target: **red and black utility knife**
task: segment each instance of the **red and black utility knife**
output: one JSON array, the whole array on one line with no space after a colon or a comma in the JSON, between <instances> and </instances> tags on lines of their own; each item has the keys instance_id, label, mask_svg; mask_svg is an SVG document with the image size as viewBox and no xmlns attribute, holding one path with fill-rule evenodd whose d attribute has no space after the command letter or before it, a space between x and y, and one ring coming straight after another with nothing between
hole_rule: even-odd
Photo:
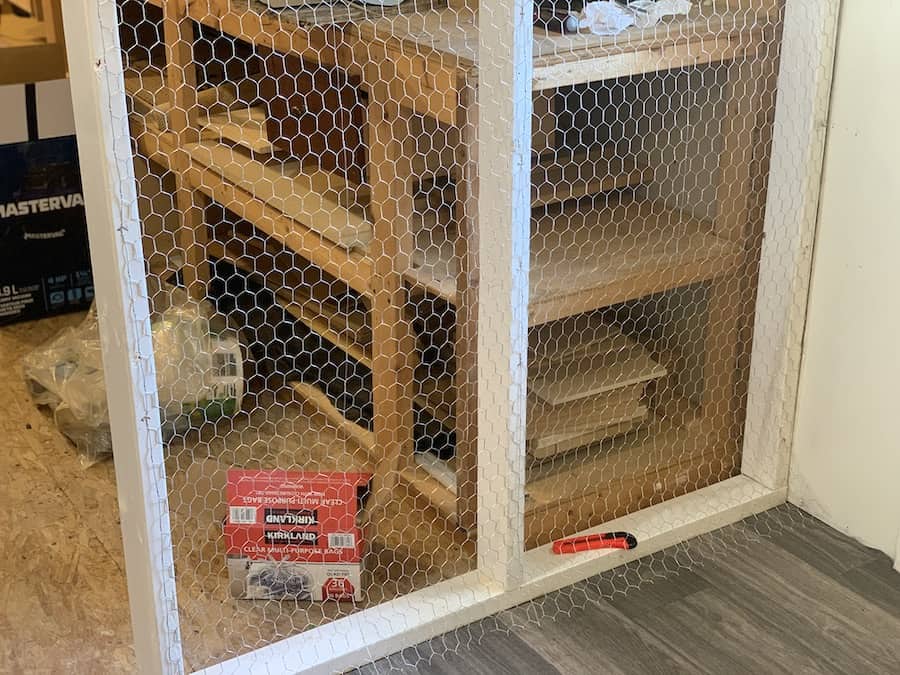
<instances>
[{"instance_id":1,"label":"red and black utility knife","mask_svg":"<svg viewBox=\"0 0 900 675\"><path fill-rule=\"evenodd\" d=\"M626 532L607 532L561 539L554 541L552 548L554 554L568 554L600 549L622 549L627 550L634 549L637 545L637 540L635 536Z\"/></svg>"}]
</instances>

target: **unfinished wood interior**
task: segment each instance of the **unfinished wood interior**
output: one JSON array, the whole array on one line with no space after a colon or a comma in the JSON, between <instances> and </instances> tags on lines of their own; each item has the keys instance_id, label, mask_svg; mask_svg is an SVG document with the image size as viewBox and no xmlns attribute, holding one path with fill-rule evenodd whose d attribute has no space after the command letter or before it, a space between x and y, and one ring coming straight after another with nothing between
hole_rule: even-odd
<instances>
[{"instance_id":1,"label":"unfinished wood interior","mask_svg":"<svg viewBox=\"0 0 900 675\"><path fill-rule=\"evenodd\" d=\"M475 14L435 2L407 2L398 10L357 6L272 12L253 0L136 3L126 0L122 16L140 29L123 30L131 122L139 163L174 190L168 211L178 216L147 241L158 268L175 273L195 297L211 297L236 320L251 321L246 288L265 300L282 323L303 326L272 341L303 345L306 366L286 365L261 345L272 376L264 387L286 387L325 435L344 445L338 470L370 470L376 474L370 515L377 551L405 551L430 581L470 566L474 556L478 265L474 252L477 235L477 30ZM525 524L527 546L532 547L734 475L739 471L744 374L761 240L761 214L781 22L779 3L717 2L649 30L630 29L616 37L535 33L528 416ZM444 537L459 560L431 568ZM404 579L405 570L385 562L376 567L384 580ZM176 463L169 481L183 492L192 480ZM306 453L283 451L277 459L303 469ZM215 462L243 464L253 458L220 456Z\"/></svg>"}]
</instances>

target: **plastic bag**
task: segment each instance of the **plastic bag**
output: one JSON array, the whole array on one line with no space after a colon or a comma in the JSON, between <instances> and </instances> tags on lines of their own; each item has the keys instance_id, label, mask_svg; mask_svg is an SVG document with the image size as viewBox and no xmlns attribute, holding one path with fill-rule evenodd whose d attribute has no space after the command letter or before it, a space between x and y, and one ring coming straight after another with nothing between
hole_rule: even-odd
<instances>
[{"instance_id":1,"label":"plastic bag","mask_svg":"<svg viewBox=\"0 0 900 675\"><path fill-rule=\"evenodd\" d=\"M223 416L233 416L240 408L244 390L242 349L236 332L227 329L213 330L207 312L194 302L182 301L169 307L151 326L156 361L161 421L165 440L186 429ZM60 429L77 447L85 464L89 465L112 454L107 403L96 308L92 306L84 321L77 327L65 330L48 343L31 352L24 359L24 371L34 402L53 408L55 422Z\"/></svg>"},{"instance_id":2,"label":"plastic bag","mask_svg":"<svg viewBox=\"0 0 900 675\"><path fill-rule=\"evenodd\" d=\"M629 4L628 8L633 14L635 18L635 25L639 28L649 28L655 26L668 16L688 15L691 9L691 0L638 0Z\"/></svg>"},{"instance_id":3,"label":"plastic bag","mask_svg":"<svg viewBox=\"0 0 900 675\"><path fill-rule=\"evenodd\" d=\"M612 0L602 0L597 2L585 3L579 24L579 28L586 28L596 35L605 36L614 36L632 26L643 29L655 26L668 16L687 15L693 6L690 0L636 0L626 5L622 5Z\"/></svg>"},{"instance_id":4,"label":"plastic bag","mask_svg":"<svg viewBox=\"0 0 900 675\"><path fill-rule=\"evenodd\" d=\"M592 33L602 36L616 35L634 24L634 16L623 7L614 2L603 0L604 1L586 3L583 8L583 12L578 27L589 29Z\"/></svg>"}]
</instances>

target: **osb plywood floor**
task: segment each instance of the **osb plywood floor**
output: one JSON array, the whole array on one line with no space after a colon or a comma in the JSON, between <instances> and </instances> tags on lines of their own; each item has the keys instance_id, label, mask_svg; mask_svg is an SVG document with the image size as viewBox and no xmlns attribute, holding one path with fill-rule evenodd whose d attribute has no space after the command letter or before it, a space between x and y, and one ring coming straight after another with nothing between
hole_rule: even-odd
<instances>
[{"instance_id":1,"label":"osb plywood floor","mask_svg":"<svg viewBox=\"0 0 900 675\"><path fill-rule=\"evenodd\" d=\"M0 329L0 488L0 666L2 673L51 672L92 673L134 671L134 660L112 463L106 462L87 469L82 468L74 450L56 430L51 418L34 408L21 374L21 358L33 347L54 336L60 329L77 324L82 315L72 315Z\"/></svg>"},{"instance_id":2,"label":"osb plywood floor","mask_svg":"<svg viewBox=\"0 0 900 675\"><path fill-rule=\"evenodd\" d=\"M248 468L285 468L318 471L369 471L373 468L354 442L343 438L314 411L280 395L264 394L247 406L253 412L244 412L204 434L191 433L168 444L167 467L177 585L186 662L196 669L245 652L471 569L475 548L462 534L443 523L437 512L421 499L395 494L385 513L367 533L368 550L363 577L363 601L355 603L266 602L234 600L229 591L221 524L225 516L224 495L225 471L232 466Z\"/></svg>"},{"instance_id":3,"label":"osb plywood floor","mask_svg":"<svg viewBox=\"0 0 900 675\"><path fill-rule=\"evenodd\" d=\"M52 417L34 406L23 382L21 357L65 328L77 325L83 315L73 315L0 329L0 380L9 384L0 394L0 429L7 451L0 453L0 480L3 484L0 520L4 612L0 612L0 672L29 672L62 668L76 672L130 672L133 662L113 464L108 461L86 468L53 423ZM372 469L354 444L327 427L321 416L288 397L264 394L249 402L238 416L200 434L192 432L169 443L167 456L174 551L185 660L188 670L200 668L465 571L471 567L475 547L460 533L452 533L428 504L409 496L392 500L377 530L370 530L370 548L365 575L366 599L357 605L235 601L229 593L222 535L224 471L230 466L319 470L363 471Z\"/></svg>"}]
</instances>

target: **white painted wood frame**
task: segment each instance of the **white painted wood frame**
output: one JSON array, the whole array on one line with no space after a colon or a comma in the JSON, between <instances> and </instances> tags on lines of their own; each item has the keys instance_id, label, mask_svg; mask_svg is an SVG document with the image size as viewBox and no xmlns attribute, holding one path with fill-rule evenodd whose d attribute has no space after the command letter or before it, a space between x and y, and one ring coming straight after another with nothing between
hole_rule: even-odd
<instances>
[{"instance_id":1,"label":"white painted wood frame","mask_svg":"<svg viewBox=\"0 0 900 675\"><path fill-rule=\"evenodd\" d=\"M64 31L70 67L70 77L102 347L112 439L116 452L115 466L136 659L143 671L155 673L180 673L183 668L156 377L131 142L129 132L115 1L63 2Z\"/></svg>"},{"instance_id":2,"label":"white painted wood frame","mask_svg":"<svg viewBox=\"0 0 900 675\"><path fill-rule=\"evenodd\" d=\"M835 55L835 45L841 0L787 0L784 24L776 110L759 279L742 460L742 473L773 489L786 487L793 436L797 393L816 225Z\"/></svg>"},{"instance_id":3,"label":"white painted wood frame","mask_svg":"<svg viewBox=\"0 0 900 675\"><path fill-rule=\"evenodd\" d=\"M479 217L490 217L492 228L481 228L480 253L492 264L482 265L479 322L479 486L478 508L478 569L205 669L204 673L334 672L358 665L783 502L790 448L811 245L813 239L839 0L787 0L762 268L751 375L742 475L594 528L633 530L642 544L632 552L593 552L577 556L553 556L545 546L522 554L525 341L528 276L528 146L531 98L531 5L525 0L481 0L480 17L505 17L481 33L481 91L490 90L490 106L479 107L480 193L511 196L507 203L481 199ZM135 646L139 664L145 672L179 672L182 668L166 495L149 333L149 318L113 0L86 0L65 3L65 23L103 336Z\"/></svg>"},{"instance_id":4,"label":"white painted wood frame","mask_svg":"<svg viewBox=\"0 0 900 675\"><path fill-rule=\"evenodd\" d=\"M481 6L479 17L479 62L492 65L478 71L478 195L509 195L509 199L478 199L478 225L479 261L490 261L479 266L477 341L478 357L478 399L477 567L480 574L499 589L508 591L522 584L524 541L524 508L527 365L531 208L531 185L533 0L498 0Z\"/></svg>"}]
</instances>

